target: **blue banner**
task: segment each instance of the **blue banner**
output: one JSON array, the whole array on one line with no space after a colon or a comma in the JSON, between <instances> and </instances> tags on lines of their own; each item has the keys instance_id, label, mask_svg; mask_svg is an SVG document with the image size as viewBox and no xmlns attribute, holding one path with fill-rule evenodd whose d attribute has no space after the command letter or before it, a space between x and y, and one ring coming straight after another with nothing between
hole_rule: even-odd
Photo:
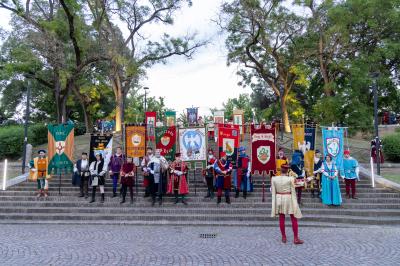
<instances>
[{"instance_id":1,"label":"blue banner","mask_svg":"<svg viewBox=\"0 0 400 266\"><path fill-rule=\"evenodd\" d=\"M314 127L306 127L304 130L305 141L307 149L307 150L311 150L314 151L315 149L315 136L316 128Z\"/></svg>"},{"instance_id":2,"label":"blue banner","mask_svg":"<svg viewBox=\"0 0 400 266\"><path fill-rule=\"evenodd\" d=\"M330 155L339 170L342 171L343 158L344 150L344 132L343 128L323 128L322 130L323 148L324 158L326 155Z\"/></svg>"}]
</instances>

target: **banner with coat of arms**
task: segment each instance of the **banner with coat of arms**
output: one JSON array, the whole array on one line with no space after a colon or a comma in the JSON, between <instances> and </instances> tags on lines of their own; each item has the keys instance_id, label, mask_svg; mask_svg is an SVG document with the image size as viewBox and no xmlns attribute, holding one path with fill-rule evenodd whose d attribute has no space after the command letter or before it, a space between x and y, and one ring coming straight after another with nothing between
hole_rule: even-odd
<instances>
[{"instance_id":1,"label":"banner with coat of arms","mask_svg":"<svg viewBox=\"0 0 400 266\"><path fill-rule=\"evenodd\" d=\"M305 139L304 124L295 124L291 125L292 129L293 139L293 150L301 150L301 149L304 144ZM303 152L304 154L304 151Z\"/></svg>"},{"instance_id":2,"label":"banner with coat of arms","mask_svg":"<svg viewBox=\"0 0 400 266\"><path fill-rule=\"evenodd\" d=\"M187 115L188 123L190 126L194 126L197 125L198 115L198 108L193 108L194 107L190 108L187 108Z\"/></svg>"},{"instance_id":3,"label":"banner with coat of arms","mask_svg":"<svg viewBox=\"0 0 400 266\"><path fill-rule=\"evenodd\" d=\"M49 124L48 127L48 161L49 159L48 170L49 174L69 173L73 171L73 161L74 139L74 126L71 124L65 124L53 125Z\"/></svg>"},{"instance_id":4,"label":"banner with coat of arms","mask_svg":"<svg viewBox=\"0 0 400 266\"><path fill-rule=\"evenodd\" d=\"M236 165L237 157L238 155L237 150L239 146L240 131L239 126L240 125L223 125L218 127L218 141L219 153L224 152L226 153L227 157L227 159L233 164L231 165Z\"/></svg>"},{"instance_id":5,"label":"banner with coat of arms","mask_svg":"<svg viewBox=\"0 0 400 266\"><path fill-rule=\"evenodd\" d=\"M166 121L166 125L167 127L171 127L176 126L176 112L174 111L166 111L165 113Z\"/></svg>"},{"instance_id":6,"label":"banner with coat of arms","mask_svg":"<svg viewBox=\"0 0 400 266\"><path fill-rule=\"evenodd\" d=\"M251 138L252 160L252 173L259 172L260 174L264 172L268 173L271 171L275 173L276 169L276 130L275 125L261 125L257 126L252 124L251 129Z\"/></svg>"},{"instance_id":7,"label":"banner with coat of arms","mask_svg":"<svg viewBox=\"0 0 400 266\"><path fill-rule=\"evenodd\" d=\"M96 160L95 156L98 154L101 154L104 160L104 166L108 166L109 163L112 155L113 135L111 134L105 134L107 135L99 134L93 134L91 135L90 144L90 148L89 161L90 163Z\"/></svg>"},{"instance_id":8,"label":"banner with coat of arms","mask_svg":"<svg viewBox=\"0 0 400 266\"><path fill-rule=\"evenodd\" d=\"M175 157L176 147L176 140L177 136L176 131L176 127L174 126L170 126L172 127L160 127L156 128L156 149L160 149L161 151L161 155L165 157L168 161L174 161Z\"/></svg>"},{"instance_id":9,"label":"banner with coat of arms","mask_svg":"<svg viewBox=\"0 0 400 266\"><path fill-rule=\"evenodd\" d=\"M314 127L307 126L304 131L305 140L305 144L304 151L305 149L304 158L304 168L307 173L307 176L311 176L313 175L314 167L315 144L316 132L316 128Z\"/></svg>"},{"instance_id":10,"label":"banner with coat of arms","mask_svg":"<svg viewBox=\"0 0 400 266\"><path fill-rule=\"evenodd\" d=\"M181 155L182 161L205 161L207 158L206 135L206 131L204 127L200 128L187 128L179 129L179 148Z\"/></svg>"},{"instance_id":11,"label":"banner with coat of arms","mask_svg":"<svg viewBox=\"0 0 400 266\"><path fill-rule=\"evenodd\" d=\"M146 130L145 126L126 125L125 130L125 135L126 151L126 155L129 157L136 158L143 157L145 156L146 148L146 138L145 136Z\"/></svg>"},{"instance_id":12,"label":"banner with coat of arms","mask_svg":"<svg viewBox=\"0 0 400 266\"><path fill-rule=\"evenodd\" d=\"M155 137L156 118L157 114L156 112L146 112L145 114L146 132L146 140L149 141L154 141Z\"/></svg>"},{"instance_id":13,"label":"banner with coat of arms","mask_svg":"<svg viewBox=\"0 0 400 266\"><path fill-rule=\"evenodd\" d=\"M332 157L332 161L336 164L337 168L338 169L342 171L343 158L344 152L344 129L342 128L322 128L323 150L324 158L326 155L330 155Z\"/></svg>"}]
</instances>

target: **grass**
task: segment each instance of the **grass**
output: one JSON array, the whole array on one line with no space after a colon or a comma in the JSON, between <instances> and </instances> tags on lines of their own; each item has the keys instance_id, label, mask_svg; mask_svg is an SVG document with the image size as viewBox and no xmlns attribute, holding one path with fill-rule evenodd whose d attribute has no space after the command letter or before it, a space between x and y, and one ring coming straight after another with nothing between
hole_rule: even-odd
<instances>
[{"instance_id":1,"label":"grass","mask_svg":"<svg viewBox=\"0 0 400 266\"><path fill-rule=\"evenodd\" d=\"M384 174L383 177L392 181L400 184L400 174Z\"/></svg>"}]
</instances>

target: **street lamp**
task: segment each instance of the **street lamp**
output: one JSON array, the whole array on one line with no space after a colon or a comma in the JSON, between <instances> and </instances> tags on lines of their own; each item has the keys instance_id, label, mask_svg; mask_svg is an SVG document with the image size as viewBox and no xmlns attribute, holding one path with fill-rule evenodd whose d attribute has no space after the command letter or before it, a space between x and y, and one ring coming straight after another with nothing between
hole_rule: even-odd
<instances>
[{"instance_id":1,"label":"street lamp","mask_svg":"<svg viewBox=\"0 0 400 266\"><path fill-rule=\"evenodd\" d=\"M24 136L23 151L22 170L22 174L26 173L25 172L26 162L26 156L27 150L26 152L28 141L28 127L30 111L30 105L31 87L31 83L29 79L27 81L27 90L26 109L24 125Z\"/></svg>"},{"instance_id":2,"label":"street lamp","mask_svg":"<svg viewBox=\"0 0 400 266\"><path fill-rule=\"evenodd\" d=\"M378 88L377 79L380 75L377 73L372 73L373 82L373 86L374 114L374 118L375 138L376 156L377 170L377 174L380 175L380 148L381 146L379 136L378 117Z\"/></svg>"},{"instance_id":3,"label":"street lamp","mask_svg":"<svg viewBox=\"0 0 400 266\"><path fill-rule=\"evenodd\" d=\"M284 89L283 85L280 85L280 92L281 108L281 121L280 126L281 136L281 140L283 140L283 128L284 112L284 108L283 110L284 103L284 99L283 95L284 93Z\"/></svg>"},{"instance_id":4,"label":"street lamp","mask_svg":"<svg viewBox=\"0 0 400 266\"><path fill-rule=\"evenodd\" d=\"M146 113L147 109L147 90L149 90L149 88L148 87L144 87L145 92L144 105L144 110Z\"/></svg>"}]
</instances>

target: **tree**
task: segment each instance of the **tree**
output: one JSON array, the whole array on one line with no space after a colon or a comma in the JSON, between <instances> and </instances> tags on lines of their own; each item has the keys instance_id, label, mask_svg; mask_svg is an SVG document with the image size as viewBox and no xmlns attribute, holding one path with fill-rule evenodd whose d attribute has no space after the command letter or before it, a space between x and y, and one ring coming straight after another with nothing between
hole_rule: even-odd
<instances>
[{"instance_id":1,"label":"tree","mask_svg":"<svg viewBox=\"0 0 400 266\"><path fill-rule=\"evenodd\" d=\"M253 119L253 114L250 97L248 94L240 94L238 98L229 98L226 103L222 104L225 110L224 115L225 115L225 119L233 119L233 111L236 109L245 111L244 112L244 121L242 122L251 122Z\"/></svg>"},{"instance_id":2,"label":"tree","mask_svg":"<svg viewBox=\"0 0 400 266\"><path fill-rule=\"evenodd\" d=\"M173 15L186 3L191 5L191 1L185 0L159 0L137 1L120 0L116 1L108 2L97 0L87 0L87 2L92 14L94 22L99 33L100 41L110 57L110 69L109 76L115 96L116 104L116 130L119 131L124 120L124 102L131 88L137 86L140 77L145 74L145 69L157 63L166 63L166 59L175 55L181 55L191 58L196 49L205 44L205 42L196 42L193 35L175 38L165 34L156 40L152 40L146 37L145 30L151 23L157 23L167 25L173 25ZM119 30L117 30L117 25L123 25L129 34L125 39Z\"/></svg>"},{"instance_id":3,"label":"tree","mask_svg":"<svg viewBox=\"0 0 400 266\"><path fill-rule=\"evenodd\" d=\"M302 85L307 85L306 75L306 71L303 61L307 55L298 50L298 42L303 33L305 25L305 20L281 5L280 1L256 0L236 0L229 3L225 3L222 5L220 25L227 33L226 45L228 49L228 64L237 63L241 67L238 73L243 79L242 85L247 85L254 86L263 82L269 86L265 89L272 90L278 99L282 99L283 121L286 132L290 132L290 128L289 117L286 104L289 95L295 84Z\"/></svg>"}]
</instances>

